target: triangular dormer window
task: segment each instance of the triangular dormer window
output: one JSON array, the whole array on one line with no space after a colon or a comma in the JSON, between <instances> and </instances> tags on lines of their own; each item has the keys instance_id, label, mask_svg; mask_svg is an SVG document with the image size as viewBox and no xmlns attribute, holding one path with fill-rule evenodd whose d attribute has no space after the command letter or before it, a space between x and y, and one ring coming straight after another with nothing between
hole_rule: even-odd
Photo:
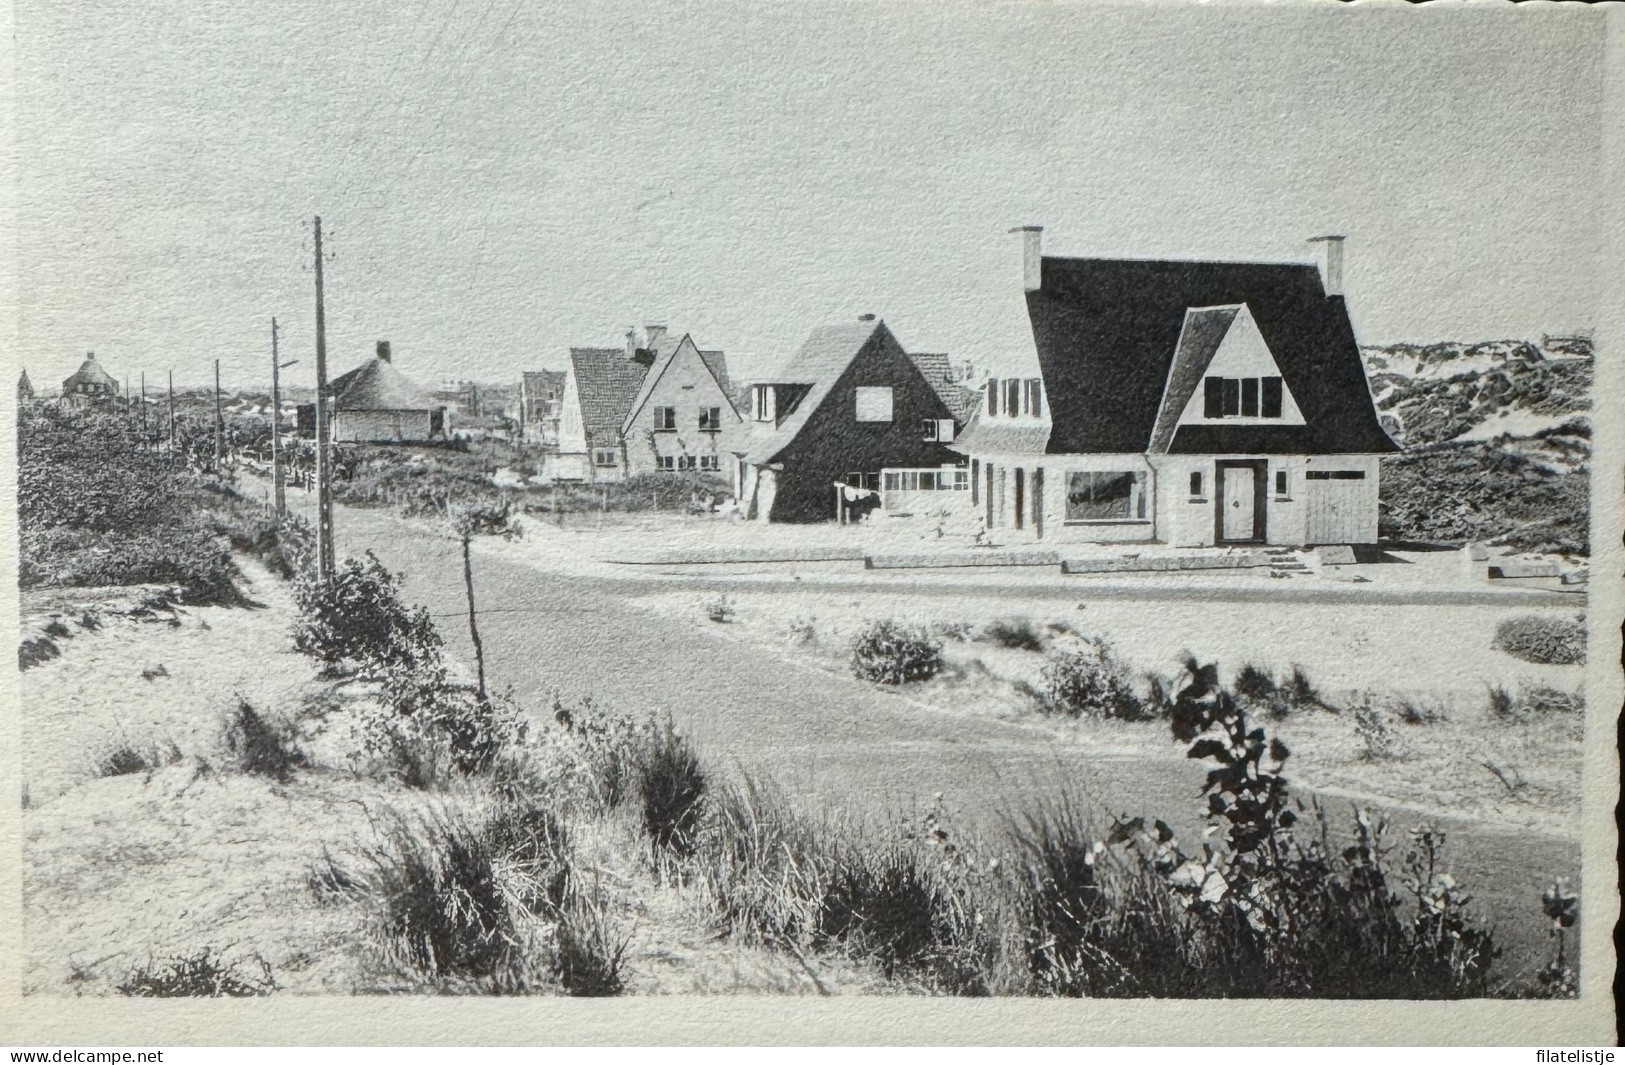
<instances>
[{"instance_id":1,"label":"triangular dormer window","mask_svg":"<svg viewBox=\"0 0 1625 1065\"><path fill-rule=\"evenodd\" d=\"M1243 304L1236 308L1200 375L1200 382L1187 397L1177 425L1228 424L1304 425L1305 420L1248 308ZM1208 308L1191 314L1211 313Z\"/></svg>"}]
</instances>

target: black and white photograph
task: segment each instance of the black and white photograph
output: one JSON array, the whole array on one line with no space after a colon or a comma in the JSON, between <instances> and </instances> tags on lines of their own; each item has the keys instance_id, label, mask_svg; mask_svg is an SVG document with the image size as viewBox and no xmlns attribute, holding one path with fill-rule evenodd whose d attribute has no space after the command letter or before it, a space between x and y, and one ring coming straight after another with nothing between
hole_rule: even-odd
<instances>
[{"instance_id":1,"label":"black and white photograph","mask_svg":"<svg viewBox=\"0 0 1625 1065\"><path fill-rule=\"evenodd\" d=\"M5 221L18 669L7 758L18 849L5 1042L89 1030L101 1011L159 1043L189 1041L158 999L244 999L207 1023L202 1042L1291 1042L1312 1015L1332 1042L1612 1044L1625 401L1621 16L1616 5L1201 4L423 0L17 3L11 11ZM528 1000L491 1029L467 1019L492 998ZM253 1010L281 1010L290 1028L246 1035ZM352 1038L339 1024L420 1002Z\"/></svg>"}]
</instances>

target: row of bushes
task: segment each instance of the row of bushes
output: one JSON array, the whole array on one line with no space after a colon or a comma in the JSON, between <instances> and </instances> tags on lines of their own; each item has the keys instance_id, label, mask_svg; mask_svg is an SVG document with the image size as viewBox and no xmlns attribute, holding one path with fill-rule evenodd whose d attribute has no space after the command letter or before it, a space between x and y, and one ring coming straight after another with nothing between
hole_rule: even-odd
<instances>
[{"instance_id":1,"label":"row of bushes","mask_svg":"<svg viewBox=\"0 0 1625 1065\"><path fill-rule=\"evenodd\" d=\"M1167 679L1153 674L1135 677L1103 638L1078 636L1073 648L1050 655L1042 670L1040 687L1018 682L1018 688L1045 712L1065 716L1148 722L1168 716L1174 706ZM854 637L850 653L851 672L859 679L892 685L927 681L944 671L943 641L930 630L885 619L871 622ZM1295 665L1287 676L1277 679L1249 664L1238 674L1235 693L1249 705L1278 719L1300 709L1327 708L1301 667ZM1044 650L1044 640L1025 619L995 621L983 633L1001 646L1037 651Z\"/></svg>"},{"instance_id":2,"label":"row of bushes","mask_svg":"<svg viewBox=\"0 0 1625 1065\"><path fill-rule=\"evenodd\" d=\"M285 577L308 570L313 544L309 528L297 518L278 518L211 474L201 473L153 447L128 411L68 411L51 405L28 405L19 410L18 447L19 582L21 587L91 587L160 584L182 588L181 601L194 604L240 605L245 602L238 589L233 549L254 553Z\"/></svg>"}]
</instances>

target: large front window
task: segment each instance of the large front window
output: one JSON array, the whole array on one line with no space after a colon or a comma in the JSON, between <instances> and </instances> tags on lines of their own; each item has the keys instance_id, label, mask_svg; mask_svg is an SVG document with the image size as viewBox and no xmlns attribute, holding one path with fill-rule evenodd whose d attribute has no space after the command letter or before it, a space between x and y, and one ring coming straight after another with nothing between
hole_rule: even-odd
<instances>
[{"instance_id":1,"label":"large front window","mask_svg":"<svg viewBox=\"0 0 1625 1065\"><path fill-rule=\"evenodd\" d=\"M1146 473L1142 471L1078 471L1069 474L1066 513L1066 521L1073 522L1147 521Z\"/></svg>"}]
</instances>

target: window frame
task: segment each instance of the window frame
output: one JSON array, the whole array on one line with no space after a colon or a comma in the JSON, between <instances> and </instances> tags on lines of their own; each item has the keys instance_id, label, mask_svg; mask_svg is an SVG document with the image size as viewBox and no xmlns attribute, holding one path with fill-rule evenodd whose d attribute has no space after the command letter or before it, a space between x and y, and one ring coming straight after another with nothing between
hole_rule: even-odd
<instances>
[{"instance_id":1,"label":"window frame","mask_svg":"<svg viewBox=\"0 0 1625 1065\"><path fill-rule=\"evenodd\" d=\"M1192 470L1189 476L1189 497L1192 502L1205 502L1206 498L1204 490L1204 472L1200 470Z\"/></svg>"},{"instance_id":2,"label":"window frame","mask_svg":"<svg viewBox=\"0 0 1625 1065\"><path fill-rule=\"evenodd\" d=\"M1151 488L1150 472L1142 469L1122 468L1106 470L1068 470L1066 474L1066 494L1063 501L1064 525L1144 525L1152 523L1149 515ZM1125 501L1125 517L1075 517L1073 498L1078 477L1088 477L1092 483L1097 478L1115 478L1129 476L1130 492Z\"/></svg>"},{"instance_id":3,"label":"window frame","mask_svg":"<svg viewBox=\"0 0 1625 1065\"><path fill-rule=\"evenodd\" d=\"M654 414L654 430L658 432L673 432L677 430L677 415L675 406L655 406L653 410Z\"/></svg>"},{"instance_id":4,"label":"window frame","mask_svg":"<svg viewBox=\"0 0 1625 1065\"><path fill-rule=\"evenodd\" d=\"M1023 380L1023 414L1030 417L1039 418L1043 417L1043 397L1042 378L1028 378Z\"/></svg>"},{"instance_id":5,"label":"window frame","mask_svg":"<svg viewBox=\"0 0 1625 1065\"><path fill-rule=\"evenodd\" d=\"M940 429L939 420L934 418L923 419L924 431L923 440L927 442L938 442L938 436Z\"/></svg>"},{"instance_id":6,"label":"window frame","mask_svg":"<svg viewBox=\"0 0 1625 1065\"><path fill-rule=\"evenodd\" d=\"M854 386L854 399L853 416L855 421L862 424L894 424L896 415L895 392L892 386ZM877 401L884 395L885 417L874 416L864 417L865 397L873 401Z\"/></svg>"},{"instance_id":7,"label":"window frame","mask_svg":"<svg viewBox=\"0 0 1625 1065\"><path fill-rule=\"evenodd\" d=\"M698 416L698 427L700 432L720 432L722 427L721 422L721 406L700 406Z\"/></svg>"},{"instance_id":8,"label":"window frame","mask_svg":"<svg viewBox=\"0 0 1625 1065\"><path fill-rule=\"evenodd\" d=\"M615 448L594 448L593 453L593 464L595 468L612 468L618 465ZM604 461L604 456L608 456L608 462Z\"/></svg>"}]
</instances>

